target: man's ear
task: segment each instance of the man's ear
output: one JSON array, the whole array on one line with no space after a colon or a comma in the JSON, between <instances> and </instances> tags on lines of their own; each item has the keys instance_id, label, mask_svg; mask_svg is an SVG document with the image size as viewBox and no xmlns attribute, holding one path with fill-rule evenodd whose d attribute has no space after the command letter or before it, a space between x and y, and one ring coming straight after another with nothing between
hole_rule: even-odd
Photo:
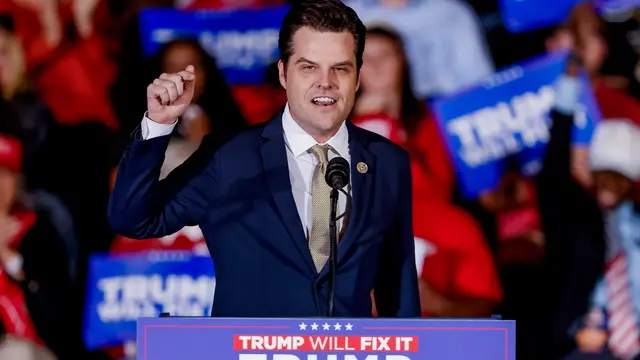
<instances>
[{"instance_id":1,"label":"man's ear","mask_svg":"<svg viewBox=\"0 0 640 360\"><path fill-rule=\"evenodd\" d=\"M279 77L279 81L282 87L286 90L286 70L284 62L281 60L279 60L277 64L278 66Z\"/></svg>"}]
</instances>

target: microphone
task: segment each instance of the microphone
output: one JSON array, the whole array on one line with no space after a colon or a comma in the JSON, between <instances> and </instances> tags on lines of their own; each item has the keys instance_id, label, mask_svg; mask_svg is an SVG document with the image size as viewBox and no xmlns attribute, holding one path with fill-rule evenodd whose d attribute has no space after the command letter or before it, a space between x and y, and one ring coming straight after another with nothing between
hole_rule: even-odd
<instances>
[{"instance_id":1,"label":"microphone","mask_svg":"<svg viewBox=\"0 0 640 360\"><path fill-rule=\"evenodd\" d=\"M334 303L336 283L337 244L337 210L339 191L346 193L343 189L350 181L350 169L348 161L341 157L335 157L328 162L325 174L325 179L327 183L332 189L330 195L330 244L329 267L329 274L330 280L328 302L328 317L334 317Z\"/></svg>"},{"instance_id":2,"label":"microphone","mask_svg":"<svg viewBox=\"0 0 640 360\"><path fill-rule=\"evenodd\" d=\"M325 175L325 179L327 183L332 189L336 190L340 190L349 183L350 179L350 170L348 161L342 157L335 157L328 162L326 171Z\"/></svg>"}]
</instances>

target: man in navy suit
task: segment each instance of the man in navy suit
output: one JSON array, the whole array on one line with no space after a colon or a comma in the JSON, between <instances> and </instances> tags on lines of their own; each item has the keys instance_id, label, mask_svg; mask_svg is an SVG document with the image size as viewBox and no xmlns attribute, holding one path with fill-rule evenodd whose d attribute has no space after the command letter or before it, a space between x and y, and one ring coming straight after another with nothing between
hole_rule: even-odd
<instances>
[{"instance_id":1,"label":"man in navy suit","mask_svg":"<svg viewBox=\"0 0 640 360\"><path fill-rule=\"evenodd\" d=\"M214 262L217 284L212 316L235 317L301 317L326 316L328 312L329 192L324 176L328 160L339 155L351 164L351 182L345 189L351 196L340 195L338 214L346 212L346 217L340 220L334 307L336 317L372 317L371 291L374 290L378 315L382 317L420 317L420 309L412 227L411 177L408 154L389 140L345 122L354 104L365 41L365 27L353 10L337 0L312 0L293 7L284 19L279 37L279 77L289 99L284 111L268 122L229 137L224 142L208 137L193 156L162 181L158 179L171 132L191 101L196 80L193 65L176 74L163 74L147 88L148 110L122 159L108 211L109 221L116 232L132 238L155 238L176 232L184 226L197 225L201 227Z\"/></svg>"}]
</instances>

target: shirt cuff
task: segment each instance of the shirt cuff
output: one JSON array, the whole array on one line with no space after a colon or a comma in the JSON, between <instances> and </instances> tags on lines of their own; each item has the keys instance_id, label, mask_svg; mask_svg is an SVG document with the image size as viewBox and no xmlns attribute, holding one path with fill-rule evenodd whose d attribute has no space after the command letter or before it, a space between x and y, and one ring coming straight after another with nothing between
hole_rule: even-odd
<instances>
[{"instance_id":1,"label":"shirt cuff","mask_svg":"<svg viewBox=\"0 0 640 360\"><path fill-rule=\"evenodd\" d=\"M147 113L146 112L141 123L141 135L143 140L147 140L163 136L170 135L173 131L178 121L177 119L173 124L162 124L155 122L147 117Z\"/></svg>"}]
</instances>

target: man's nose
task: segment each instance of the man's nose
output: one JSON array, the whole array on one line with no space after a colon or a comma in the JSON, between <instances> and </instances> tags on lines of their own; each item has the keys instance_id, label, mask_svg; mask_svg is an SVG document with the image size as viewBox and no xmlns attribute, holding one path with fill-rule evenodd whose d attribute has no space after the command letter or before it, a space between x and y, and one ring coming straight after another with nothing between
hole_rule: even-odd
<instances>
[{"instance_id":1,"label":"man's nose","mask_svg":"<svg viewBox=\"0 0 640 360\"><path fill-rule=\"evenodd\" d=\"M322 72L316 84L319 89L326 89L324 90L332 89L336 87L336 83L335 74L333 71L325 71L327 72Z\"/></svg>"}]
</instances>

